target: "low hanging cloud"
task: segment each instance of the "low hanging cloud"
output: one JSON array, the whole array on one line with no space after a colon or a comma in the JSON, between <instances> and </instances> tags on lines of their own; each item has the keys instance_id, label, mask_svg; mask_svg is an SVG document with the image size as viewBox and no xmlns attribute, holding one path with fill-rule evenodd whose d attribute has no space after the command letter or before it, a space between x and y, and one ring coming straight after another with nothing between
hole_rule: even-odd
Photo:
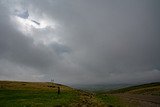
<instances>
[{"instance_id":1,"label":"low hanging cloud","mask_svg":"<svg viewBox=\"0 0 160 107\"><path fill-rule=\"evenodd\" d=\"M54 78L56 82L67 84L77 84L114 83L133 83L142 82L140 83L149 82L160 81L160 52L159 48L160 44L160 29L160 20L159 6L160 2L157 0L153 1L147 0L136 1L128 0L113 0L115 1L107 0L108 1L102 0L98 1L94 0L80 1L71 0L67 1L63 0L56 0L52 1L48 0L21 1L17 0L0 1L0 78L2 80L12 80L35 81L50 81L50 79Z\"/></svg>"}]
</instances>

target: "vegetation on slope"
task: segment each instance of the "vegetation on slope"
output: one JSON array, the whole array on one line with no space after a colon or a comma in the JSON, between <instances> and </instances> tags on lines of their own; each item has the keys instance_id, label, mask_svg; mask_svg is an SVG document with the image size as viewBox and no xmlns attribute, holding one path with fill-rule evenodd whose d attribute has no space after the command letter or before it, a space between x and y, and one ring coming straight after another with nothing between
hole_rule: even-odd
<instances>
[{"instance_id":1,"label":"vegetation on slope","mask_svg":"<svg viewBox=\"0 0 160 107\"><path fill-rule=\"evenodd\" d=\"M0 81L0 107L126 107L128 106L133 107L131 106L136 107L137 102L133 103L129 101L129 103L123 99L123 96L117 96L119 95L114 93L126 93L147 94L158 95L159 92L160 94L160 83L155 83L147 84L125 88L107 92L103 92L91 93L80 90L77 90L64 85L47 82L26 82L6 81ZM59 95L57 92L59 86L61 91Z\"/></svg>"},{"instance_id":2,"label":"vegetation on slope","mask_svg":"<svg viewBox=\"0 0 160 107\"><path fill-rule=\"evenodd\" d=\"M112 94L123 93L138 94L154 95L158 95L159 97L160 94L160 82L155 82L157 83L152 83L140 85L134 86L129 87L116 90L113 90L106 92Z\"/></svg>"},{"instance_id":3,"label":"vegetation on slope","mask_svg":"<svg viewBox=\"0 0 160 107\"><path fill-rule=\"evenodd\" d=\"M93 94L86 92L74 89L63 85L53 83L45 82L47 83L39 82L24 82L6 81L0 81L0 107L79 107L83 106L92 107L103 107L103 104L96 99ZM60 94L57 93L57 87L60 87Z\"/></svg>"}]
</instances>

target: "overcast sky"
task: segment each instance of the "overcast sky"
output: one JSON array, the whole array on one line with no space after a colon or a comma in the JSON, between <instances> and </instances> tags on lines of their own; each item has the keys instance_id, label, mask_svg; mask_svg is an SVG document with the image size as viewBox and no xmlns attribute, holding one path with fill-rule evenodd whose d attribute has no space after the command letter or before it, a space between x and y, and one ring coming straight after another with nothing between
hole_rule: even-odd
<instances>
[{"instance_id":1,"label":"overcast sky","mask_svg":"<svg viewBox=\"0 0 160 107\"><path fill-rule=\"evenodd\" d=\"M66 84L95 84L110 83L142 83L160 81L160 0L4 0L0 2L0 80L9 80L32 81L49 81L53 78L56 82Z\"/></svg>"}]
</instances>

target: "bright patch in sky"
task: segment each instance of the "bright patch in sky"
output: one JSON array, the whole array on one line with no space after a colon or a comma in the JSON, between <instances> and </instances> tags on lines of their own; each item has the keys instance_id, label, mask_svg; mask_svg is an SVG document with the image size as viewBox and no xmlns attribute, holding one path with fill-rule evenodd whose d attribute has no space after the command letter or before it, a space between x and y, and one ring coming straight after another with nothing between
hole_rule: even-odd
<instances>
[{"instance_id":1,"label":"bright patch in sky","mask_svg":"<svg viewBox=\"0 0 160 107\"><path fill-rule=\"evenodd\" d=\"M46 27L50 27L54 29L55 28L55 24L52 23L51 26L48 21L44 19L38 20L38 21L33 19L32 16L29 16L28 10L20 10L22 11L15 10L14 16L15 14L15 20L16 20L18 24L23 25L21 27L24 31L26 31L24 30L29 31L33 28L40 29L45 29ZM27 30L28 28L30 30Z\"/></svg>"},{"instance_id":2,"label":"bright patch in sky","mask_svg":"<svg viewBox=\"0 0 160 107\"><path fill-rule=\"evenodd\" d=\"M56 29L57 24L55 23L52 22L54 21L49 21L46 19L40 18L42 19L36 19L29 15L29 14L28 10L20 10L22 11L15 10L14 16L10 17L12 18L15 23L16 21L16 23L18 27L18 31L19 30L27 36L29 36L33 38L36 44L38 43L42 43L46 45L47 45L54 42L55 44L55 42L59 44L60 44L60 39L56 33L55 34L57 27Z\"/></svg>"},{"instance_id":3,"label":"bright patch in sky","mask_svg":"<svg viewBox=\"0 0 160 107\"><path fill-rule=\"evenodd\" d=\"M43 20L40 22L35 21L30 19L24 19L20 17L17 17L16 15L16 19L18 23L19 21L19 24L23 25L25 27L24 30L26 27L31 29L33 28L40 29L47 28L45 27L49 26L46 21L43 21Z\"/></svg>"}]
</instances>

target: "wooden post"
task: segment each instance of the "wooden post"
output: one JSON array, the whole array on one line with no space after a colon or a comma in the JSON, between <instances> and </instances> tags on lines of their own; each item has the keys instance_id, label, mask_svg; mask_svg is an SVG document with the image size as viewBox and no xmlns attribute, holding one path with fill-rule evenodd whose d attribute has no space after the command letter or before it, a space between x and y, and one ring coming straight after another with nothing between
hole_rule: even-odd
<instances>
[{"instance_id":1,"label":"wooden post","mask_svg":"<svg viewBox=\"0 0 160 107\"><path fill-rule=\"evenodd\" d=\"M60 87L58 87L58 94L60 94Z\"/></svg>"}]
</instances>

